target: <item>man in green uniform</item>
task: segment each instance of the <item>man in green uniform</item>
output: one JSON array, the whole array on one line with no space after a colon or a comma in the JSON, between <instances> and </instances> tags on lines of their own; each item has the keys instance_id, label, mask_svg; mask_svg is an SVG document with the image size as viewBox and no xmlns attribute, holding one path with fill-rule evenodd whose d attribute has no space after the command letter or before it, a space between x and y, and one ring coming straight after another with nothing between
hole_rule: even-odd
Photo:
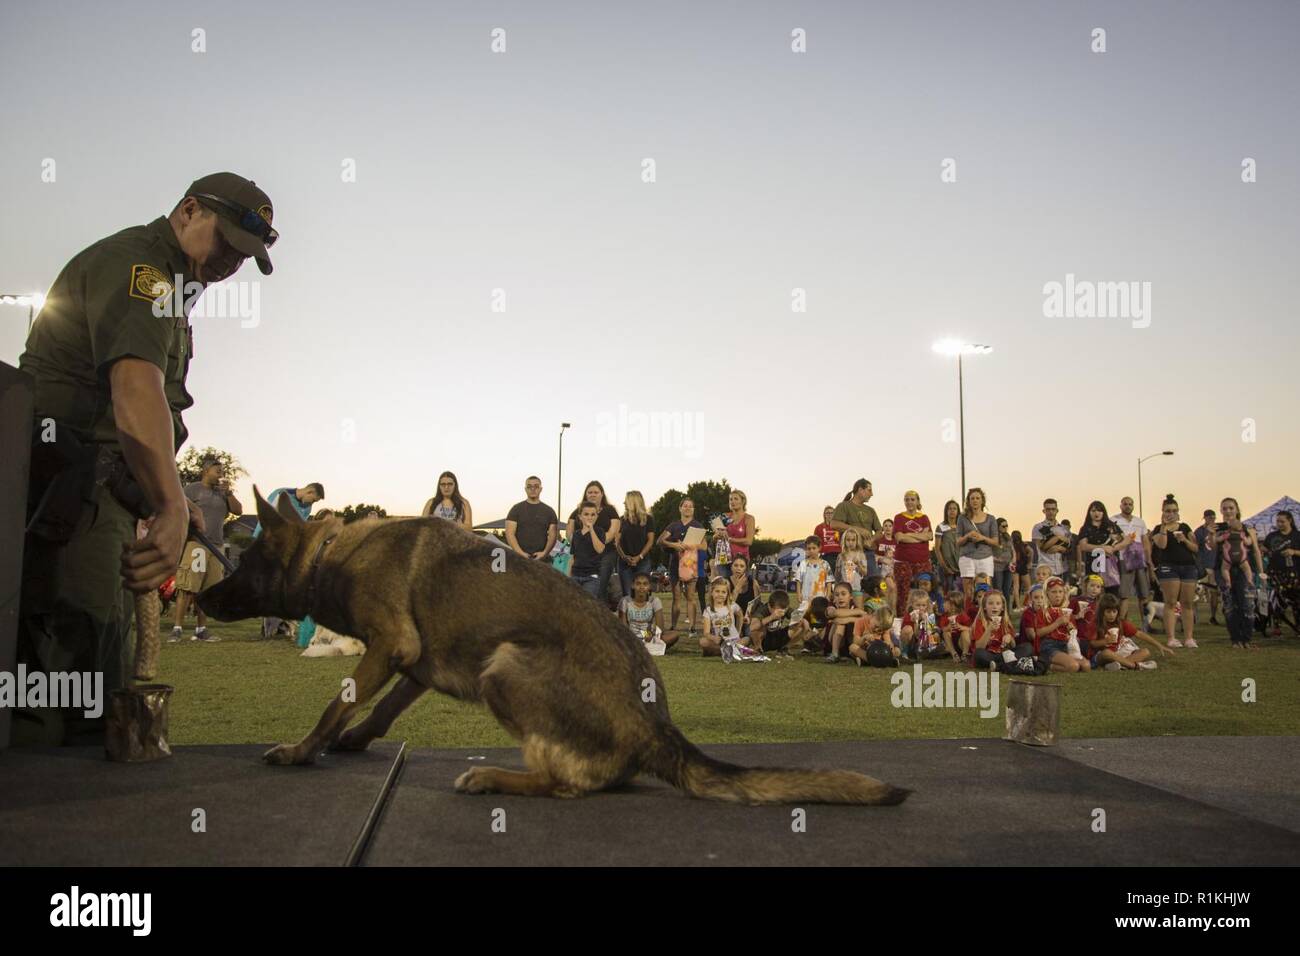
<instances>
[{"instance_id":1,"label":"man in green uniform","mask_svg":"<svg viewBox=\"0 0 1300 956\"><path fill-rule=\"evenodd\" d=\"M193 403L185 384L194 344L187 313L205 285L231 277L249 256L255 258L263 275L272 272L267 247L275 242L270 199L256 184L232 173L217 173L195 181L170 214L102 239L75 256L56 278L30 333L19 367L34 378L35 416L33 460L20 613L18 659L30 672L104 672L104 694L128 684L133 647L130 625L134 594L155 589L176 569L191 521L174 457L188 435L180 415ZM103 735L103 720L85 721L81 711L43 708L17 711L13 743L92 742ZM149 515L147 531L137 539L136 518L110 490L113 465L120 476L123 462L143 498L142 512ZM73 454L59 442L71 436Z\"/></svg>"}]
</instances>

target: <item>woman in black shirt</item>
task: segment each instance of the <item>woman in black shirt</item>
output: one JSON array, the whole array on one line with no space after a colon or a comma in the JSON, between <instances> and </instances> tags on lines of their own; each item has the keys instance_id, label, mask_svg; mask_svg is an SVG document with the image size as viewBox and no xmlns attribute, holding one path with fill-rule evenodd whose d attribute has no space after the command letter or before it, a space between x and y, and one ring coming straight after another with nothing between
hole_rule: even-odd
<instances>
[{"instance_id":1,"label":"woman in black shirt","mask_svg":"<svg viewBox=\"0 0 1300 956\"><path fill-rule=\"evenodd\" d=\"M603 542L612 545L621 523L616 510L608 503L603 486L599 481L590 481L585 489L583 499L570 515L566 525L566 541L574 542L574 531L579 522L579 510L586 501L595 504L598 509L595 527ZM608 600L608 582L615 569L617 558L616 550L610 546L605 548L601 558L598 576L598 598L614 609L614 605Z\"/></svg>"},{"instance_id":2,"label":"woman in black shirt","mask_svg":"<svg viewBox=\"0 0 1300 956\"><path fill-rule=\"evenodd\" d=\"M1194 625L1197 582L1200 576L1198 561L1198 546L1193 530L1180 520L1178 502L1169 494L1163 503L1161 521L1151 532L1151 556L1165 606L1163 617L1167 639L1167 646L1194 648L1198 646L1194 638ZM1175 602L1181 602L1184 639L1185 643L1175 638L1175 623L1178 616L1174 614Z\"/></svg>"},{"instance_id":3,"label":"woman in black shirt","mask_svg":"<svg viewBox=\"0 0 1300 956\"><path fill-rule=\"evenodd\" d=\"M1282 602L1290 607L1293 615L1300 609L1300 532L1296 529L1294 517L1290 511L1280 511L1275 516L1275 529L1266 536L1264 544L1268 559L1267 570L1271 587L1280 594ZM1280 635L1280 628L1275 625L1270 632L1274 635Z\"/></svg>"},{"instance_id":4,"label":"woman in black shirt","mask_svg":"<svg viewBox=\"0 0 1300 956\"><path fill-rule=\"evenodd\" d=\"M625 510L615 537L615 548L619 556L618 571L624 596L632 596L632 580L637 573L650 573L649 553L654 543L654 528L646 508L643 495L638 491L628 491L625 500Z\"/></svg>"},{"instance_id":5,"label":"woman in black shirt","mask_svg":"<svg viewBox=\"0 0 1300 956\"><path fill-rule=\"evenodd\" d=\"M1114 522L1109 519L1105 505L1099 501L1092 501L1078 533L1077 551L1082 570L1081 578L1093 573L1101 575L1105 583L1104 592L1119 596L1118 560L1115 554L1118 544L1125 536ZM1103 563L1094 565L1101 558Z\"/></svg>"}]
</instances>

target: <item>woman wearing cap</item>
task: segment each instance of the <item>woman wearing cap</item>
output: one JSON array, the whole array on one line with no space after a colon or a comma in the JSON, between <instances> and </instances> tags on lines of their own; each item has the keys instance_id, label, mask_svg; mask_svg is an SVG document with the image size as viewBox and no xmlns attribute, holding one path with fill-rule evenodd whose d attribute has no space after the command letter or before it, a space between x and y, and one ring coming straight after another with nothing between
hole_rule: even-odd
<instances>
[{"instance_id":1,"label":"woman wearing cap","mask_svg":"<svg viewBox=\"0 0 1300 956\"><path fill-rule=\"evenodd\" d=\"M896 546L894 557L894 579L897 598L897 611L900 617L906 613L912 578L916 575L928 571L931 566L930 545L934 535L929 518L922 510L919 492L909 489L904 495L904 509L893 518L893 529Z\"/></svg>"}]
</instances>

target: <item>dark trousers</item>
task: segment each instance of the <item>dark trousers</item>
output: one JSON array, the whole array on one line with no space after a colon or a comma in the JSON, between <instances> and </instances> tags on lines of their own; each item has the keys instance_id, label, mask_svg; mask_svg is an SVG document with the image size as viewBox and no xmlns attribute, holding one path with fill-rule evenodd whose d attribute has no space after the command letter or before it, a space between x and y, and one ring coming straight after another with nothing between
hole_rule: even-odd
<instances>
[{"instance_id":1,"label":"dark trousers","mask_svg":"<svg viewBox=\"0 0 1300 956\"><path fill-rule=\"evenodd\" d=\"M1251 642L1253 638L1256 604L1256 589L1254 585L1253 577L1234 565L1230 570L1230 582L1225 585L1219 576L1219 585L1226 626L1233 644L1243 645Z\"/></svg>"}]
</instances>

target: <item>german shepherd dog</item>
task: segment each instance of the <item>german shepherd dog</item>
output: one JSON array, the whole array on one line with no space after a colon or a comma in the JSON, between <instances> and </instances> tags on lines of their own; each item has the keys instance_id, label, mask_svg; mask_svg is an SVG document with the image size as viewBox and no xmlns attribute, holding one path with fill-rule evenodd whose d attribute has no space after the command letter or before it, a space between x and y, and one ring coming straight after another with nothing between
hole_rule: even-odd
<instances>
[{"instance_id":1,"label":"german shepherd dog","mask_svg":"<svg viewBox=\"0 0 1300 956\"><path fill-rule=\"evenodd\" d=\"M531 562L439 518L303 521L284 498L270 506L254 488L262 534L242 556L238 571L199 595L200 608L223 622L267 615L299 620L308 614L325 627L360 640L368 647L354 674L354 693L340 693L303 741L275 746L263 756L269 764L309 764L322 749L361 750L387 733L395 718L430 687L460 699L485 702L505 729L521 743L526 772L474 766L455 781L457 792L573 797L623 784L640 772L650 773L696 797L751 804L791 803L898 804L911 792L848 770L748 769L710 758L688 741L671 720L661 676L646 648L599 603L547 565ZM348 721L396 675L399 681L364 720L348 729Z\"/></svg>"}]
</instances>

